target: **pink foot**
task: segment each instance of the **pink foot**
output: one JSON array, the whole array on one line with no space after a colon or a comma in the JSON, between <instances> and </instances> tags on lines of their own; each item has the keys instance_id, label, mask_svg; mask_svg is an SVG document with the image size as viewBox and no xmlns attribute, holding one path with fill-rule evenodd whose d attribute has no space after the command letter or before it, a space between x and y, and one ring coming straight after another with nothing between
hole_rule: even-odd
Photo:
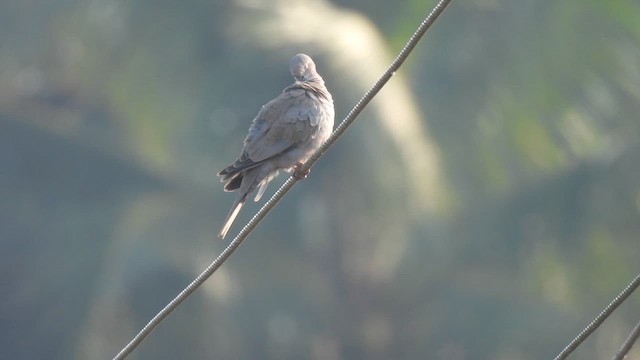
<instances>
[{"instance_id":1,"label":"pink foot","mask_svg":"<svg viewBox=\"0 0 640 360\"><path fill-rule=\"evenodd\" d=\"M306 179L310 172L310 169L303 170L301 169L303 164L300 161L293 166L293 175L296 179L301 180Z\"/></svg>"}]
</instances>

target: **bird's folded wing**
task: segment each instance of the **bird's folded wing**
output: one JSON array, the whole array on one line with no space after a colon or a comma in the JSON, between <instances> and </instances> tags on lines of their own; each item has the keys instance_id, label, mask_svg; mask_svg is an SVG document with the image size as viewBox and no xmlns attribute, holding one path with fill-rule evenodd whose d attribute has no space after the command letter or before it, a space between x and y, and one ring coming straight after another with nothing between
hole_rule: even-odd
<instances>
[{"instance_id":1,"label":"bird's folded wing","mask_svg":"<svg viewBox=\"0 0 640 360\"><path fill-rule=\"evenodd\" d=\"M280 154L289 148L316 136L318 128L318 119L321 114L321 107L317 100L307 95L305 90L297 89L283 93L275 99L263 106L250 127L248 136L245 140L244 153L252 162L257 163Z\"/></svg>"}]
</instances>

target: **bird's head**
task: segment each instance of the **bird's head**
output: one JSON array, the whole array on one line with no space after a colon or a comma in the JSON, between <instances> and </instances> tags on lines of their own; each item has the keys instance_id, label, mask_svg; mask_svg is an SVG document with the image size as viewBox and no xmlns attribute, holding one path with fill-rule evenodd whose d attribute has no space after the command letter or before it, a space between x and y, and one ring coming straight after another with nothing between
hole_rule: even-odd
<instances>
[{"instance_id":1,"label":"bird's head","mask_svg":"<svg viewBox=\"0 0 640 360\"><path fill-rule=\"evenodd\" d=\"M316 67L314 62L308 55L304 54L297 54L291 59L290 68L291 73L294 78L298 81L307 81L315 79L320 78L320 77L316 71Z\"/></svg>"}]
</instances>

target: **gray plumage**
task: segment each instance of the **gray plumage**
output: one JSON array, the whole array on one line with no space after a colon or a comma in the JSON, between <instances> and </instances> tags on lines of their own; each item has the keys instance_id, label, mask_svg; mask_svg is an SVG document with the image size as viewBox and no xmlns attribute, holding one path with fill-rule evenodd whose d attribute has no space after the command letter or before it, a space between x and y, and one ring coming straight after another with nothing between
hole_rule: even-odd
<instances>
[{"instance_id":1,"label":"gray plumage","mask_svg":"<svg viewBox=\"0 0 640 360\"><path fill-rule=\"evenodd\" d=\"M224 191L238 191L237 197L218 236L224 238L249 195L257 189L254 201L258 201L264 193L268 183L278 174L278 170L284 169L289 170L298 164L303 163L329 136L333 128L334 118L334 109L332 97L326 88L323 79L316 71L315 62L306 54L298 54L291 59L290 70L295 82L283 90L280 95L263 106L251 124L240 157L233 163L218 173L224 183Z\"/></svg>"}]
</instances>

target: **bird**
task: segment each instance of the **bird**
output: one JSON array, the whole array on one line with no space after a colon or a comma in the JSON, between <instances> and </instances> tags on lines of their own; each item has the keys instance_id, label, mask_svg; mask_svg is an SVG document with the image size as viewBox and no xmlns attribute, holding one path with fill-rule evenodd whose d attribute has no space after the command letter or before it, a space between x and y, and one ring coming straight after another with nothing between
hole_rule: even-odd
<instances>
[{"instance_id":1,"label":"bird","mask_svg":"<svg viewBox=\"0 0 640 360\"><path fill-rule=\"evenodd\" d=\"M308 171L304 173L300 172L300 167L311 155L330 135L333 129L335 113L333 99L326 87L323 79L316 70L316 66L312 58L305 54L297 54L290 60L290 72L294 79L293 83L285 88L278 96L261 107L250 126L239 158L218 173L221 182L225 183L224 188L226 192L239 192L218 235L224 239L248 197L252 193L257 190L254 201L258 202L264 193L269 182L277 176L280 170L290 171L298 178L306 178Z\"/></svg>"}]
</instances>

